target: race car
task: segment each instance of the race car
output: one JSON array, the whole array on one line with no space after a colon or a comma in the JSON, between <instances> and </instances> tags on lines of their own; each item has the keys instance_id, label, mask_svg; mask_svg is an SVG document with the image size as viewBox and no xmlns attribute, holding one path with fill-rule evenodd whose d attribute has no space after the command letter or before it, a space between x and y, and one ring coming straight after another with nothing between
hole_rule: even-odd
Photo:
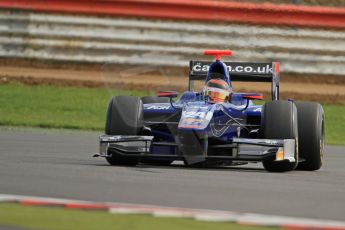
<instances>
[{"instance_id":1,"label":"race car","mask_svg":"<svg viewBox=\"0 0 345 230\"><path fill-rule=\"evenodd\" d=\"M204 55L215 55L215 61L190 61L189 82L188 90L180 95L175 91L161 91L155 96L149 96L141 98L130 96L114 96L109 103L106 115L105 134L100 136L100 150L94 157L102 156L112 165L121 165L134 166L140 163L168 165L177 160L183 161L185 165L201 167L206 166L232 166L262 162L264 169L271 172L283 172L297 169L311 171L320 169L323 159L325 132L324 127L324 112L322 107L319 103L288 100L279 100L279 62L267 63L221 62L221 56L231 56L232 50L205 50ZM239 93L234 91L232 81L261 82L270 82L272 99L268 101L256 104L255 100L263 100L263 95L258 93ZM194 90L196 81L203 81L203 87L199 90Z\"/></svg>"}]
</instances>

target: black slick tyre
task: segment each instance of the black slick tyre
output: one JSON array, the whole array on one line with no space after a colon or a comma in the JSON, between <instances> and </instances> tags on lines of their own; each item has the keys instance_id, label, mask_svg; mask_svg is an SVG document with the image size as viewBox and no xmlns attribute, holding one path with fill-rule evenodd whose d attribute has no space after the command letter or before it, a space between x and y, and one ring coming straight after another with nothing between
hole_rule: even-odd
<instances>
[{"instance_id":1,"label":"black slick tyre","mask_svg":"<svg viewBox=\"0 0 345 230\"><path fill-rule=\"evenodd\" d=\"M299 150L301 161L298 165L297 169L300 170L312 171L320 169L322 165L324 149L325 130L324 129L324 112L322 107L319 103L309 102L294 102L297 108L298 114Z\"/></svg>"},{"instance_id":2,"label":"black slick tyre","mask_svg":"<svg viewBox=\"0 0 345 230\"><path fill-rule=\"evenodd\" d=\"M263 135L265 139L295 139L296 143L298 143L298 130L297 109L294 103L287 101L270 101L263 106L263 114L262 121ZM280 161L275 161L275 157L263 161L263 165L266 170L272 172L282 172L294 170L297 166L298 162L298 148L296 144L295 154L296 162L289 162L288 160Z\"/></svg>"},{"instance_id":3,"label":"black slick tyre","mask_svg":"<svg viewBox=\"0 0 345 230\"><path fill-rule=\"evenodd\" d=\"M114 96L109 103L106 118L105 133L108 135L137 135L141 132L143 125L143 105L141 99L136 97L128 96ZM106 158L109 164L114 165L122 165L135 166L139 161L139 157L133 156L124 156L116 152L115 150L109 149L108 154L112 156Z\"/></svg>"}]
</instances>

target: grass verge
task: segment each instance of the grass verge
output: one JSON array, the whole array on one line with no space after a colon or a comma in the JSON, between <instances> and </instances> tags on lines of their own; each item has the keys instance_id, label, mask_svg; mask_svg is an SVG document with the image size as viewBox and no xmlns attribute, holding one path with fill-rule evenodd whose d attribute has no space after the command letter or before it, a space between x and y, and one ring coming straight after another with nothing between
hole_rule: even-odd
<instances>
[{"instance_id":1,"label":"grass verge","mask_svg":"<svg viewBox=\"0 0 345 230\"><path fill-rule=\"evenodd\" d=\"M99 130L104 129L106 111L108 102L113 95L128 95L141 96L148 95L149 92L142 91L110 90L102 88L89 88L67 87L52 86L46 85L30 86L17 83L0 85L0 125L11 126L19 126L76 129ZM326 144L345 144L345 106L339 105L323 105L326 116Z\"/></svg>"},{"instance_id":2,"label":"grass verge","mask_svg":"<svg viewBox=\"0 0 345 230\"><path fill-rule=\"evenodd\" d=\"M104 128L105 120L105 113L107 108L108 102L113 95L129 95L142 96L149 93L141 91L134 91L118 90L110 91L106 89L94 88L63 87L46 85L30 86L17 83L10 83L12 84L0 85L0 125L13 126L24 126L33 127L56 128L79 129L100 130Z\"/></svg>"},{"instance_id":3,"label":"grass verge","mask_svg":"<svg viewBox=\"0 0 345 230\"><path fill-rule=\"evenodd\" d=\"M216 229L220 230L225 229L252 230L274 230L279 228L267 227L244 226L232 223L224 222L207 222L184 218L163 218L153 217L149 215L139 215L111 214L106 212L98 211L68 210L55 207L36 207L22 206L18 204L4 203L0 205L0 226L17 227L21 227L27 229L44 229L48 230L63 229L120 229L128 229L132 230L139 229L145 230L146 229L153 230L158 229L173 230L177 229L182 230L186 229L190 230L197 229L207 230Z\"/></svg>"}]
</instances>

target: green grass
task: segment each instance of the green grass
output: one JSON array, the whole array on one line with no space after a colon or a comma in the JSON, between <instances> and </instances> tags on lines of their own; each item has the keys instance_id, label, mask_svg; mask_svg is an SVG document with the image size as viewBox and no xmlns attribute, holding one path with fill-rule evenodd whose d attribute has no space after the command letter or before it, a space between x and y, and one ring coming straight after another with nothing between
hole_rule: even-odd
<instances>
[{"instance_id":1,"label":"green grass","mask_svg":"<svg viewBox=\"0 0 345 230\"><path fill-rule=\"evenodd\" d=\"M143 92L120 90L115 90L111 92L106 89L92 88L63 87L43 85L35 86L30 86L19 84L9 84L7 85L0 85L0 125L13 126L26 126L52 128L87 129L94 130L99 130L104 128L105 120L105 113L107 108L108 102L113 95L131 95L142 96L147 93Z\"/></svg>"},{"instance_id":2,"label":"green grass","mask_svg":"<svg viewBox=\"0 0 345 230\"><path fill-rule=\"evenodd\" d=\"M134 230L138 229L145 230L145 229L152 230L160 229L169 230L185 230L208 230L215 229L220 230L225 229L248 230L274 230L279 228L267 227L263 227L245 226L227 222L208 222L200 221L184 218L159 218L148 215L136 215L110 214L105 212L99 211L66 210L61 208L21 206L17 204L10 204L4 203L0 205L0 225L18 227L22 227L26 229L45 229L49 230L62 229L103 229L125 229Z\"/></svg>"},{"instance_id":3,"label":"green grass","mask_svg":"<svg viewBox=\"0 0 345 230\"><path fill-rule=\"evenodd\" d=\"M326 133L325 131L327 145L328 144L338 144L345 145L345 106L337 105L323 105L323 106L325 113L325 117Z\"/></svg>"},{"instance_id":4,"label":"green grass","mask_svg":"<svg viewBox=\"0 0 345 230\"><path fill-rule=\"evenodd\" d=\"M0 125L7 126L19 126L74 129L103 130L105 122L105 115L108 102L113 95L132 95L139 96L148 95L150 92L138 91L114 90L112 92L103 88L88 88L64 87L43 85L35 86L30 86L17 83L10 83L12 84L0 85ZM345 106L339 105L324 105L326 116L326 140L327 144L345 144Z\"/></svg>"}]
</instances>

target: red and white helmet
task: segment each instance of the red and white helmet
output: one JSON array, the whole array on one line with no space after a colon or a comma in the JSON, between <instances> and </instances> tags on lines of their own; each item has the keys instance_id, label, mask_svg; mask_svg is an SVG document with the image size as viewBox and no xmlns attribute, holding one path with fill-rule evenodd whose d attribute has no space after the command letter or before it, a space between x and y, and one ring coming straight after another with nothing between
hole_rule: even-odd
<instances>
[{"instance_id":1,"label":"red and white helmet","mask_svg":"<svg viewBox=\"0 0 345 230\"><path fill-rule=\"evenodd\" d=\"M230 100L232 95L232 90L229 86L224 80L220 79L210 79L206 84L203 91L204 92L204 96L206 96L209 102L212 103L222 103L226 102Z\"/></svg>"}]
</instances>

